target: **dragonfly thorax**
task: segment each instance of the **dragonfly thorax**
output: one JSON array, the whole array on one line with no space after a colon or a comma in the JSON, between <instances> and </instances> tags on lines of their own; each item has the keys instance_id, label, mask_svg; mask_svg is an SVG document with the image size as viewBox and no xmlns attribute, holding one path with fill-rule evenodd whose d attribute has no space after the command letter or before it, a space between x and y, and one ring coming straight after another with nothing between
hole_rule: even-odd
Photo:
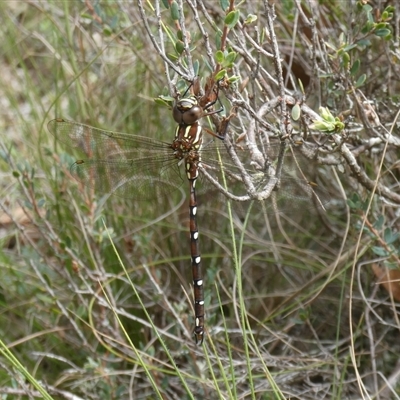
<instances>
[{"instance_id":1,"label":"dragonfly thorax","mask_svg":"<svg viewBox=\"0 0 400 400\"><path fill-rule=\"evenodd\" d=\"M197 122L201 117L203 113L202 109L199 105L196 97L192 96L192 97L182 99L178 101L175 105L173 109L173 117L176 122L180 125L191 125Z\"/></svg>"}]
</instances>

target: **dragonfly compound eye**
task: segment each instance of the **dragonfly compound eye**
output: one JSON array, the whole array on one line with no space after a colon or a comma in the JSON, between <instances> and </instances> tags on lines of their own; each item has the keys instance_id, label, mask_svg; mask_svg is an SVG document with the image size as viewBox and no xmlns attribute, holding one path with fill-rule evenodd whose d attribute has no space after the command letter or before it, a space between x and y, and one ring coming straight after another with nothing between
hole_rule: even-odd
<instances>
[{"instance_id":1,"label":"dragonfly compound eye","mask_svg":"<svg viewBox=\"0 0 400 400\"><path fill-rule=\"evenodd\" d=\"M173 115L174 119L178 124L191 125L197 122L201 118L202 114L202 108L198 104L196 98L186 98L188 99L183 99L177 102L173 109Z\"/></svg>"}]
</instances>

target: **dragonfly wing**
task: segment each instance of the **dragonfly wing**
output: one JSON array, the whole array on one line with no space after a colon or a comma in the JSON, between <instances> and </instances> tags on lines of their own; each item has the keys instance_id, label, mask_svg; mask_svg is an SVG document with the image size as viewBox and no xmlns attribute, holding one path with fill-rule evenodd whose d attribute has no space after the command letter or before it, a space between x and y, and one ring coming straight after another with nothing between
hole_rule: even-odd
<instances>
[{"instance_id":1,"label":"dragonfly wing","mask_svg":"<svg viewBox=\"0 0 400 400\"><path fill-rule=\"evenodd\" d=\"M71 166L71 171L75 178L85 185L91 187L100 192L114 194L123 197L141 200L148 200L154 198L155 193L166 194L180 187L182 183L182 178L180 177L176 162L166 165L164 162L156 171L148 165L144 164L144 160L79 160ZM154 161L151 165L154 167Z\"/></svg>"},{"instance_id":2,"label":"dragonfly wing","mask_svg":"<svg viewBox=\"0 0 400 400\"><path fill-rule=\"evenodd\" d=\"M294 161L290 152L284 160L284 166L279 184L271 193L271 197L262 201L255 201L253 207L266 209L270 212L286 213L290 214L306 209L312 210L318 208L324 209L330 198L327 192L320 186L307 181L298 170L298 166L306 165L309 171L312 167L310 160L301 160L301 155ZM240 168L234 163L222 141L214 141L205 145L202 154L202 164L204 169L218 182L223 186L225 181L227 190L232 194L239 197L249 196L243 180ZM237 146L235 152L255 189L256 193L261 193L270 180L268 168L264 171L253 167L249 150L241 146ZM270 144L268 150L269 162L273 167L280 149L279 145ZM209 191L211 185L207 179L203 176L201 192ZM299 175L296 179L293 175Z\"/></svg>"},{"instance_id":3,"label":"dragonfly wing","mask_svg":"<svg viewBox=\"0 0 400 400\"><path fill-rule=\"evenodd\" d=\"M89 186L102 193L114 193L119 196L141 200L148 200L159 194L168 193L177 188L183 183L179 172L178 163L170 144L141 136L103 130L86 125L62 119L54 119L48 123L49 130L57 140L69 146L77 149L87 157L87 159L78 160L71 167L72 174L85 185Z\"/></svg>"},{"instance_id":4,"label":"dragonfly wing","mask_svg":"<svg viewBox=\"0 0 400 400\"><path fill-rule=\"evenodd\" d=\"M153 154L157 154L157 157L171 155L172 152L170 144L143 136L129 134L104 130L75 122L62 119L53 119L48 124L48 128L51 133L56 139L65 144L82 152L87 158L106 159L127 159L146 158Z\"/></svg>"}]
</instances>

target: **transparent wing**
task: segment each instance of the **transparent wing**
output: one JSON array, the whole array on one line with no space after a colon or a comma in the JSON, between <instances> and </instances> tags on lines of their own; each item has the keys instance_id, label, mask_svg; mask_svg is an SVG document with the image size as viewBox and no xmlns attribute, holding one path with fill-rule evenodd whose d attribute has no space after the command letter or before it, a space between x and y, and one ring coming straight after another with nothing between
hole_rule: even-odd
<instances>
[{"instance_id":1,"label":"transparent wing","mask_svg":"<svg viewBox=\"0 0 400 400\"><path fill-rule=\"evenodd\" d=\"M303 209L323 208L330 200L328 192L312 181L315 177L316 165L302 155L295 147L285 154L281 178L270 198L263 201L255 201L254 207L267 209L271 212L283 212L287 213L296 212ZM205 145L202 151L202 164L204 168L221 186L225 186L232 195L239 197L249 196L242 178L241 170L232 160L221 140L216 139L209 145ZM280 148L280 143L269 143L265 146L268 161L265 170L255 169L252 165L248 150L242 145L236 147L235 152L245 171L255 188L257 193L261 193L271 180L271 168L275 167ZM201 182L204 188L199 187L200 192L208 191L210 184L205 177Z\"/></svg>"},{"instance_id":2,"label":"transparent wing","mask_svg":"<svg viewBox=\"0 0 400 400\"><path fill-rule=\"evenodd\" d=\"M71 170L75 177L84 184L90 186L103 193L114 193L121 196L143 200L151 199L157 193L162 195L176 189L183 183L184 171L180 171L179 164L169 143L141 136L103 130L86 125L61 119L56 119L49 122L48 127L57 140L81 151L87 159L78 160L72 165ZM270 199L266 200L262 207L286 212L303 208L323 207L329 200L327 193L317 185L311 183L304 178L308 173L311 165L309 160L304 160L300 154L294 157L288 151L279 184ZM201 163L214 179L223 186L225 180L227 189L233 196L248 196L247 190L242 180L240 168L233 162L222 140L216 139L207 141L208 135L205 135L201 155ZM249 155L250 151L243 145L235 145L235 151L257 191L261 192L270 180L269 170L254 169ZM273 166L279 154L280 144L265 143L263 147L267 149L268 165ZM204 177L197 187L204 193L215 187ZM305 174L299 173L301 168L305 168ZM221 196L215 196L216 201Z\"/></svg>"},{"instance_id":3,"label":"transparent wing","mask_svg":"<svg viewBox=\"0 0 400 400\"><path fill-rule=\"evenodd\" d=\"M48 122L48 128L55 138L61 142L80 151L87 159L77 160L71 167L72 174L85 185L92 187L97 191L105 193L114 193L120 196L142 200L151 199L155 193L167 193L179 187L183 182L178 165L178 161L174 156L173 151L168 143L141 136L103 130L86 125L61 119L56 119Z\"/></svg>"}]
</instances>

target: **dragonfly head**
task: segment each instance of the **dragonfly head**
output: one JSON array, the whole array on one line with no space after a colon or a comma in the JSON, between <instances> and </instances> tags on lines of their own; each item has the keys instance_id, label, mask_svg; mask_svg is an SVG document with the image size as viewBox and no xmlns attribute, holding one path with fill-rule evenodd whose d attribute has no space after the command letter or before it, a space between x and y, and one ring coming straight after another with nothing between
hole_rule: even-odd
<instances>
[{"instance_id":1,"label":"dragonfly head","mask_svg":"<svg viewBox=\"0 0 400 400\"><path fill-rule=\"evenodd\" d=\"M199 106L198 101L195 96L190 97L181 99L175 105L173 109L173 116L175 121L180 125L191 125L197 122L201 118L203 111L201 107Z\"/></svg>"}]
</instances>

